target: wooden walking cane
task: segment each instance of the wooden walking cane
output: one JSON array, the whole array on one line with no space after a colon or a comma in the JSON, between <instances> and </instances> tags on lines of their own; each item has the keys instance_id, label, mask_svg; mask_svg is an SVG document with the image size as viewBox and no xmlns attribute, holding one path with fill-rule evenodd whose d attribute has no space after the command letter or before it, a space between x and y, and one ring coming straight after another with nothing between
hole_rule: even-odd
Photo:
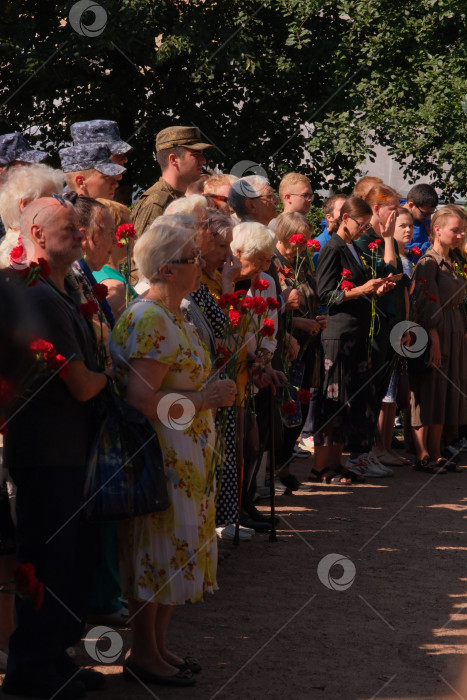
<instances>
[{"instance_id":1,"label":"wooden walking cane","mask_svg":"<svg viewBox=\"0 0 467 700\"><path fill-rule=\"evenodd\" d=\"M269 456L270 468L270 491L271 513L271 529L269 537L269 542L277 542L275 519L275 469L276 465L275 454L275 395L273 392L273 387L270 387L270 425L269 429L270 437L270 444L269 448L270 452Z\"/></svg>"},{"instance_id":2,"label":"wooden walking cane","mask_svg":"<svg viewBox=\"0 0 467 700\"><path fill-rule=\"evenodd\" d=\"M238 508L233 545L238 546L240 541L239 532L242 503L243 480L244 474L244 423L245 409L243 406L237 408L236 415L236 456L238 485Z\"/></svg>"}]
</instances>

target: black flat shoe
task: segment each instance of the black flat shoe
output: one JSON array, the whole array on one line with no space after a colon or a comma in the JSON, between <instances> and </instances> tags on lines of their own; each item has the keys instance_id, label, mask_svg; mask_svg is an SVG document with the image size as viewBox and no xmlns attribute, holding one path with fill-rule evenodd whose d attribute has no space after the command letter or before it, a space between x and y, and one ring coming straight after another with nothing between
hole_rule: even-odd
<instances>
[{"instance_id":1,"label":"black flat shoe","mask_svg":"<svg viewBox=\"0 0 467 700\"><path fill-rule=\"evenodd\" d=\"M190 673L196 674L201 672L202 668L200 664L194 659L192 657L186 656L183 661L183 664L177 665L179 664L172 664L181 670L188 670L192 672Z\"/></svg>"},{"instance_id":2,"label":"black flat shoe","mask_svg":"<svg viewBox=\"0 0 467 700\"><path fill-rule=\"evenodd\" d=\"M178 673L168 676L155 674L135 664L129 660L124 663L123 672L126 680L130 680L134 681L139 680L145 683L172 686L189 686L194 685L195 679L192 674L188 669L178 671Z\"/></svg>"}]
</instances>

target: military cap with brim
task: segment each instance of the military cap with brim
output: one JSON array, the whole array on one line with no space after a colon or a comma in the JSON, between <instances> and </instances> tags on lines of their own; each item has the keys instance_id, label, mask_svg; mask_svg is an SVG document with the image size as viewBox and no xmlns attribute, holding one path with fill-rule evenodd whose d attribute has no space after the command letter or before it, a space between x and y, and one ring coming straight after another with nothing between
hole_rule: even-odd
<instances>
[{"instance_id":1,"label":"military cap with brim","mask_svg":"<svg viewBox=\"0 0 467 700\"><path fill-rule=\"evenodd\" d=\"M91 121L78 122L71 125L70 129L73 140L75 146L87 143L92 143L107 146L112 154L121 155L129 152L133 150L132 146L121 139L117 122L108 120L93 120Z\"/></svg>"},{"instance_id":2,"label":"military cap with brim","mask_svg":"<svg viewBox=\"0 0 467 700\"><path fill-rule=\"evenodd\" d=\"M48 157L48 153L38 150L31 149L20 132L14 132L8 134L0 135L0 167L4 167L10 163L17 161L29 163L40 163Z\"/></svg>"},{"instance_id":3,"label":"military cap with brim","mask_svg":"<svg viewBox=\"0 0 467 700\"><path fill-rule=\"evenodd\" d=\"M195 150L202 150L216 148L211 144L201 142L200 130L196 127L186 126L174 126L161 130L156 137L156 152L161 150L180 146L189 148Z\"/></svg>"},{"instance_id":4,"label":"military cap with brim","mask_svg":"<svg viewBox=\"0 0 467 700\"><path fill-rule=\"evenodd\" d=\"M81 144L79 145L70 147L59 150L59 155L63 172L75 172L90 169L94 169L106 175L115 176L126 172L126 168L117 164L110 159L110 151L107 146L96 144Z\"/></svg>"}]
</instances>

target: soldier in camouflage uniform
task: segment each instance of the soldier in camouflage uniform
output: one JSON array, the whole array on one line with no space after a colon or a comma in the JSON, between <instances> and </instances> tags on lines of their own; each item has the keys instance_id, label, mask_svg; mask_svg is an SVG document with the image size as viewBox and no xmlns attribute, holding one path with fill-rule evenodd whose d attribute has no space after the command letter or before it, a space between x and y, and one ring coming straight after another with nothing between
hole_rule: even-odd
<instances>
[{"instance_id":1,"label":"soldier in camouflage uniform","mask_svg":"<svg viewBox=\"0 0 467 700\"><path fill-rule=\"evenodd\" d=\"M62 169L65 174L66 183L71 191L75 191L81 195L93 198L113 199L120 177L127 169L112 161L110 151L107 146L97 143L87 143L62 149L59 152Z\"/></svg>"},{"instance_id":2,"label":"soldier in camouflage uniform","mask_svg":"<svg viewBox=\"0 0 467 700\"><path fill-rule=\"evenodd\" d=\"M140 197L133 210L133 223L140 236L156 218L161 215L169 203L185 195L186 190L189 185L199 179L206 160L203 151L214 147L210 144L201 142L200 130L196 127L188 127L180 126L166 128L156 135L156 157L162 171L162 177Z\"/></svg>"}]
</instances>

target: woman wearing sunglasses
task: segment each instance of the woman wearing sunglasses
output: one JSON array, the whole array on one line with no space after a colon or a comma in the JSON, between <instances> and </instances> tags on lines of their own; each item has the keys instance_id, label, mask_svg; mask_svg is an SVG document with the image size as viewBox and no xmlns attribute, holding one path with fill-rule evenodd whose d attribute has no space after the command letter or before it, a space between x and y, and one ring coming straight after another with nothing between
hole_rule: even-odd
<instances>
[{"instance_id":1,"label":"woman wearing sunglasses","mask_svg":"<svg viewBox=\"0 0 467 700\"><path fill-rule=\"evenodd\" d=\"M321 337L323 356L322 378L314 433L315 457L314 480L345 484L363 480L362 475L368 471L350 461L348 469L343 469L340 462L344 444L349 445L352 460L371 447L371 412L369 399L371 390L370 373L368 362L368 341L372 309L371 300L372 295L382 296L395 285L380 278L372 279L355 244L365 231L369 229L372 213L371 207L358 197L350 197L344 204L340 212L338 229L321 251L318 261L317 278L318 291L322 308L328 314L328 324Z\"/></svg>"},{"instance_id":2,"label":"woman wearing sunglasses","mask_svg":"<svg viewBox=\"0 0 467 700\"><path fill-rule=\"evenodd\" d=\"M181 306L184 297L199 288L203 262L193 222L179 216L162 216L135 243L134 256L137 266L150 285L144 296L132 302L119 319L112 335L111 348L117 382L121 394L153 421L162 449L171 505L168 510L135 518L121 524L120 539L122 586L128 598L132 631L131 652L123 667L128 679L150 684L191 685L201 668L197 662L170 652L166 644L166 632L175 605L202 600L204 591L211 592L217 589L216 577L217 553L215 526L215 487L207 495L207 482L215 436L211 409L234 404L236 384L229 380L208 380L211 368L209 355L194 328L185 321Z\"/></svg>"}]
</instances>

